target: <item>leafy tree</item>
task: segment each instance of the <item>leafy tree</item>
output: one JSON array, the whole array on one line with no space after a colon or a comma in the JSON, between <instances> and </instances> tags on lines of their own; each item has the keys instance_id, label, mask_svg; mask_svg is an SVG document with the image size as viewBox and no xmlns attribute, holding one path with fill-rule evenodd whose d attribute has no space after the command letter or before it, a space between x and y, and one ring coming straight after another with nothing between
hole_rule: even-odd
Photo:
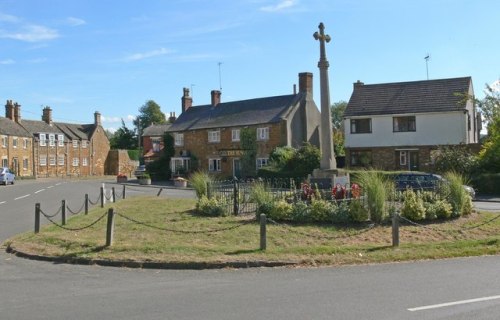
<instances>
[{"instance_id":1,"label":"leafy tree","mask_svg":"<svg viewBox=\"0 0 500 320\"><path fill-rule=\"evenodd\" d=\"M138 139L137 141L137 136L134 130L130 130L121 119L122 125L113 135L110 140L110 145L111 149L137 149Z\"/></svg>"},{"instance_id":2,"label":"leafy tree","mask_svg":"<svg viewBox=\"0 0 500 320\"><path fill-rule=\"evenodd\" d=\"M494 89L490 85L486 84L486 90L485 88L486 97L481 100L476 100L478 107L482 114L484 120L488 123L493 122L494 118L500 116L500 91Z\"/></svg>"},{"instance_id":3,"label":"leafy tree","mask_svg":"<svg viewBox=\"0 0 500 320\"><path fill-rule=\"evenodd\" d=\"M269 157L269 159L270 165L276 168L288 168L288 165L291 160L294 156L296 152L296 150L292 147L286 146L282 146L284 147L276 147L271 153Z\"/></svg>"},{"instance_id":4,"label":"leafy tree","mask_svg":"<svg viewBox=\"0 0 500 320\"><path fill-rule=\"evenodd\" d=\"M156 102L152 100L148 100L144 105L139 108L139 114L133 122L137 129L138 128L141 134L144 130L144 129L152 124L163 124L167 122L165 114L161 111L160 107Z\"/></svg>"},{"instance_id":5,"label":"leafy tree","mask_svg":"<svg viewBox=\"0 0 500 320\"><path fill-rule=\"evenodd\" d=\"M482 148L479 154L479 162L481 167L483 171L487 172L496 173L500 173L500 113L497 112L490 121L488 125L488 135L487 139Z\"/></svg>"},{"instance_id":6,"label":"leafy tree","mask_svg":"<svg viewBox=\"0 0 500 320\"><path fill-rule=\"evenodd\" d=\"M332 104L331 109L331 113L333 130L334 152L336 156L341 156L345 155L344 143L345 141L343 119L346 107L347 107L347 101L340 101Z\"/></svg>"},{"instance_id":7,"label":"leafy tree","mask_svg":"<svg viewBox=\"0 0 500 320\"><path fill-rule=\"evenodd\" d=\"M173 136L169 133L166 132L163 136L163 143L164 147L161 154L159 159L152 162L147 165L147 169L155 179L169 179L171 175L170 162L171 158L175 155L174 140Z\"/></svg>"},{"instance_id":8,"label":"leafy tree","mask_svg":"<svg viewBox=\"0 0 500 320\"><path fill-rule=\"evenodd\" d=\"M277 147L270 153L270 162L269 166L271 170L283 174L294 177L301 176L305 176L311 173L314 169L319 168L321 155L319 149L309 143L305 143L301 148L297 149L290 147Z\"/></svg>"},{"instance_id":9,"label":"leafy tree","mask_svg":"<svg viewBox=\"0 0 500 320\"><path fill-rule=\"evenodd\" d=\"M435 160L435 171L442 174L452 171L464 175L470 175L477 167L477 162L475 157L471 153L465 146L458 146L451 147L447 146L443 146L438 149L437 156Z\"/></svg>"}]
</instances>

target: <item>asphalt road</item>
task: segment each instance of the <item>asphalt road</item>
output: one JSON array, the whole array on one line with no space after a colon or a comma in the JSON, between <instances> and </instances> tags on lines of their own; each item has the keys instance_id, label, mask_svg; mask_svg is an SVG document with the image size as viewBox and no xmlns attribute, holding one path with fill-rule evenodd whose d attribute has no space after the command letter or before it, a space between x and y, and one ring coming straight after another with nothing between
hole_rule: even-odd
<instances>
[{"instance_id":1,"label":"asphalt road","mask_svg":"<svg viewBox=\"0 0 500 320\"><path fill-rule=\"evenodd\" d=\"M193 271L187 270L149 270L58 264L23 259L0 252L0 319L86 319L322 319L495 319L500 319L500 278L498 274L500 260L499 256L405 263L325 268L291 268ZM35 182L22 182L4 189L0 186L0 240L18 232L31 230L33 225L34 204L41 201L43 210L53 212L59 207L61 198L66 198L69 207L78 206L86 192L95 200L101 181L69 181L48 180ZM188 191L166 189L166 196L191 196ZM129 192L155 192L159 189L138 189Z\"/></svg>"}]
</instances>

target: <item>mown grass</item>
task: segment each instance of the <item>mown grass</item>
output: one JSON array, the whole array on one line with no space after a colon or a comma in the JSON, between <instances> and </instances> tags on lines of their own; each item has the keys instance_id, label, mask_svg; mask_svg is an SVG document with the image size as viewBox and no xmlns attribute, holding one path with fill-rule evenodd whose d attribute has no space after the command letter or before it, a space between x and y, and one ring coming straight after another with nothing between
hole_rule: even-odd
<instances>
[{"instance_id":1,"label":"mown grass","mask_svg":"<svg viewBox=\"0 0 500 320\"><path fill-rule=\"evenodd\" d=\"M267 228L267 251L259 251L259 224L251 220L254 216L210 218L198 216L194 211L196 200L184 199L168 199L153 197L134 197L92 211L87 215L79 215L69 219L66 227L74 229L88 225L104 214L112 206L117 214L115 218L114 243L111 247L105 247L106 218L90 228L79 231L68 231L53 225L44 226L38 235L28 231L5 242L17 251L46 256L148 262L216 262L261 260L294 262L310 265L333 265L387 262L498 254L500 250L500 219L496 219L497 215L490 213L477 213L454 220L422 226L402 225L400 229L400 247L392 248L391 225L363 226L301 225L279 225L269 224ZM144 223L138 224L124 218L120 214Z\"/></svg>"}]
</instances>

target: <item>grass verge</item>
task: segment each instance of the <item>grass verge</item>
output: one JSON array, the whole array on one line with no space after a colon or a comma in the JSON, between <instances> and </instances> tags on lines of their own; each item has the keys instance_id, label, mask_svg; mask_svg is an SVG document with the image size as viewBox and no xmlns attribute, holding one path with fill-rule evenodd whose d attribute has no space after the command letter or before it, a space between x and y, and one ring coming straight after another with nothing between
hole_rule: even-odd
<instances>
[{"instance_id":1,"label":"grass verge","mask_svg":"<svg viewBox=\"0 0 500 320\"><path fill-rule=\"evenodd\" d=\"M400 247L392 248L391 225L363 226L301 225L267 225L267 251L259 251L259 224L250 220L254 216L213 218L202 217L194 214L195 200L185 199L168 199L153 197L134 197L90 211L88 215L75 216L68 220L66 228L77 229L89 225L113 207L116 213L113 246L105 247L106 231L106 217L90 228L78 231L68 231L54 225L44 226L39 234L28 232L9 239L4 244L18 251L35 255L64 258L81 258L85 259L175 263L198 262L211 263L241 261L277 261L294 262L305 265L336 265L401 261L498 254L500 250L500 220L497 215L490 213L477 213L454 220L422 226L402 225L400 229Z\"/></svg>"}]
</instances>

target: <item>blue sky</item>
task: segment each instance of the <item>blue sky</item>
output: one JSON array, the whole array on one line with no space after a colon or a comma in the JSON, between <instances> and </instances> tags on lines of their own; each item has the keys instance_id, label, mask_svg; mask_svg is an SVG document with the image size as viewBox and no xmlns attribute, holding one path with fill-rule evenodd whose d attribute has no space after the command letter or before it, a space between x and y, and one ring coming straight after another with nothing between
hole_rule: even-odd
<instances>
[{"instance_id":1,"label":"blue sky","mask_svg":"<svg viewBox=\"0 0 500 320\"><path fill-rule=\"evenodd\" d=\"M292 93L300 72L313 72L315 100L319 107L319 44L312 36L321 21L333 40L327 45L331 102L350 99L353 81L360 80L368 84L426 79L425 55L430 54L428 65L430 79L472 76L476 97L482 98L484 86L500 79L499 42L500 0L259 0L126 0L116 1L94 0L0 0L0 101L13 100L22 105L22 117L26 119L40 119L43 106L52 106L55 121L92 123L94 110L102 112L104 128L117 129L122 118L131 127L131 120L147 100L155 100L167 116L171 111L179 115L183 87L191 88L194 106L210 103L210 90L222 88L222 102Z\"/></svg>"}]
</instances>

